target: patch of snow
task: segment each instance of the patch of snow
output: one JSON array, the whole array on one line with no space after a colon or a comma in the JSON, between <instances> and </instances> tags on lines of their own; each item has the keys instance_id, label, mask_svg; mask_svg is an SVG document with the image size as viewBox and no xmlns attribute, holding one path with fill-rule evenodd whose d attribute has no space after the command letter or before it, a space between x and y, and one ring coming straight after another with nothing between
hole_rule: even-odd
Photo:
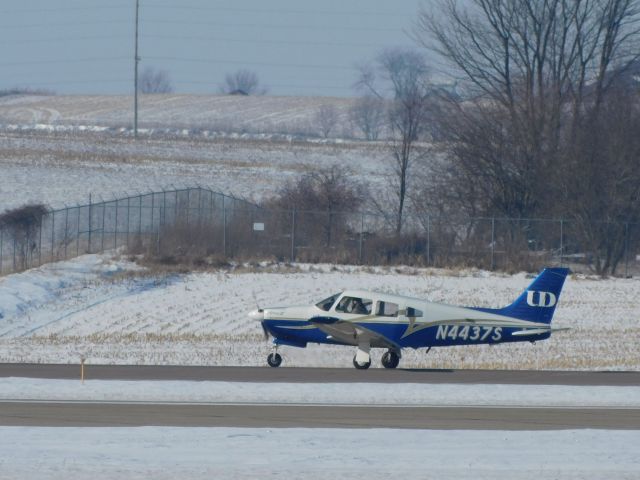
<instances>
[{"instance_id":1,"label":"patch of snow","mask_svg":"<svg viewBox=\"0 0 640 480\"><path fill-rule=\"evenodd\" d=\"M446 384L394 384L392 389L387 384L371 383L346 384L342 383L272 383L193 381L142 381L88 380L82 383L78 380L62 380L15 378L0 378L0 400L40 400L63 401L227 403L286 404L308 404L434 406L497 406L540 407L640 407L640 387L575 386L547 385ZM85 366L85 373L90 379L91 367Z\"/></svg>"},{"instance_id":2,"label":"patch of snow","mask_svg":"<svg viewBox=\"0 0 640 480\"><path fill-rule=\"evenodd\" d=\"M640 475L640 431L584 430L542 431L465 431L370 429L300 429L139 427L135 428L80 428L0 427L0 479L34 480L39 478L73 480L89 478L94 480L129 479L194 479L231 478L235 480L262 478L302 478L311 480L340 479L436 478L443 480L474 478L480 480L538 480L543 479L586 480L599 479L636 480Z\"/></svg>"}]
</instances>

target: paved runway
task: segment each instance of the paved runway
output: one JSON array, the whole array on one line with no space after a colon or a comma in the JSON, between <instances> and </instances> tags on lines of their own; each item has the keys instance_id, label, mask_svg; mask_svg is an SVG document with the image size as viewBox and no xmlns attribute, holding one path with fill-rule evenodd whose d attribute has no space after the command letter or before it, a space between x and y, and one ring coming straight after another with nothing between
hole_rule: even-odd
<instances>
[{"instance_id":1,"label":"paved runway","mask_svg":"<svg viewBox=\"0 0 640 480\"><path fill-rule=\"evenodd\" d=\"M137 426L152 425L175 426L296 427L463 429L529 430L582 428L640 429L640 408L562 408L464 407L416 407L293 405L248 405L114 402L7 402L0 402L0 425L43 426ZM284 368L149 366L110 366L86 365L85 372L87 379L147 380L197 380L251 382L324 383L328 382L407 383L432 383L618 386L640 386L640 372L487 371L483 370L397 370L375 369L364 371L349 369ZM72 365L0 364L0 377L18 377L70 379L79 378L80 366Z\"/></svg>"},{"instance_id":2,"label":"paved runway","mask_svg":"<svg viewBox=\"0 0 640 480\"><path fill-rule=\"evenodd\" d=\"M581 428L640 429L640 409L551 408L413 407L312 406L294 405L233 405L110 403L40 402L0 402L0 425L11 426L121 426L250 427L289 428L298 427L351 428L469 429L496 430L544 430Z\"/></svg>"},{"instance_id":3,"label":"paved runway","mask_svg":"<svg viewBox=\"0 0 640 480\"><path fill-rule=\"evenodd\" d=\"M607 386L640 386L640 372L584 372L562 371L487 370L434 370L400 369L392 370L377 368L362 371L351 368L222 367L180 366L142 366L94 365L86 364L85 373L87 379L120 380L171 380L263 382L310 383L355 383L359 382L374 383L451 383L476 384L578 385ZM24 364L0 364L0 377L17 377L71 379L80 378L80 365Z\"/></svg>"}]
</instances>

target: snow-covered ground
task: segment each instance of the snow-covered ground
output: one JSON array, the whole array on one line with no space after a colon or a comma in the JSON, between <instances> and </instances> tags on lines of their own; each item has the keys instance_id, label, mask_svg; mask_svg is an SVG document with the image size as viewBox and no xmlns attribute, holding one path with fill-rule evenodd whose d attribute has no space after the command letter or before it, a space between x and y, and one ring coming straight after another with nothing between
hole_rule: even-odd
<instances>
[{"instance_id":1,"label":"snow-covered ground","mask_svg":"<svg viewBox=\"0 0 640 480\"><path fill-rule=\"evenodd\" d=\"M338 291L354 287L398 293L439 302L472 306L501 306L510 303L531 282L526 274L507 275L482 271L451 271L430 269L357 267L321 265L265 265L179 275L146 275L125 259L103 255L86 255L79 258L0 278L0 362L78 363L83 355L88 363L129 364L250 365L263 365L271 346L264 341L259 323L250 320L246 314L255 307L311 303ZM640 334L640 279L596 279L572 275L567 281L554 319L554 326L571 328L543 342L433 349L427 356L424 350L404 351L401 366L419 368L508 368L513 369L640 370L640 352L636 344ZM352 348L338 346L311 346L306 349L281 348L285 366L324 366L351 367ZM373 350L373 367L379 367L380 351Z\"/></svg>"},{"instance_id":2,"label":"snow-covered ground","mask_svg":"<svg viewBox=\"0 0 640 480\"><path fill-rule=\"evenodd\" d=\"M365 479L372 480L394 478L419 479L538 480L542 479L583 480L598 479L635 480L640 476L639 431L578 430L552 431L461 431L366 429L362 430L326 429L188 428L152 427L128 428L68 428L0 427L0 479L54 479L75 480L89 478L96 480L129 479L219 479L291 478L320 479Z\"/></svg>"},{"instance_id":3,"label":"snow-covered ground","mask_svg":"<svg viewBox=\"0 0 640 480\"><path fill-rule=\"evenodd\" d=\"M226 403L265 404L363 405L374 406L394 405L401 406L491 406L534 407L626 407L640 408L640 386L615 387L597 386L531 385L463 384L396 384L391 390L387 384L373 383L344 384L328 383L317 384L309 383L296 384L272 382L266 383L197 381L121 381L87 380L82 383L78 380L59 380L16 378L0 378L0 400L132 402ZM90 378L90 366L85 373Z\"/></svg>"},{"instance_id":4,"label":"snow-covered ground","mask_svg":"<svg viewBox=\"0 0 640 480\"><path fill-rule=\"evenodd\" d=\"M144 139L136 142L132 138L97 134L59 135L36 134L30 135L0 133L0 170L2 177L0 188L0 212L32 201L45 203L55 208L78 204L87 204L91 193L94 201L108 200L142 192L168 190L177 187L201 185L223 193L256 200L271 196L287 181L311 169L327 167L338 164L351 168L355 173L355 178L371 187L381 188L386 184L391 162L383 144L371 142L324 143L234 139L200 139L188 137L181 139Z\"/></svg>"},{"instance_id":5,"label":"snow-covered ground","mask_svg":"<svg viewBox=\"0 0 640 480\"><path fill-rule=\"evenodd\" d=\"M143 95L139 98L139 125L140 129L155 128L191 129L195 133L203 130L237 132L248 132L298 134L321 136L321 129L316 117L321 106L330 106L336 113L336 125L331 133L336 136L352 133L353 127L349 120L349 110L355 102L355 98L203 95L173 94ZM131 127L133 122L133 97L123 95L15 95L0 98L0 128L6 129L28 127L44 130L46 126L74 126L89 129L93 127Z\"/></svg>"}]
</instances>

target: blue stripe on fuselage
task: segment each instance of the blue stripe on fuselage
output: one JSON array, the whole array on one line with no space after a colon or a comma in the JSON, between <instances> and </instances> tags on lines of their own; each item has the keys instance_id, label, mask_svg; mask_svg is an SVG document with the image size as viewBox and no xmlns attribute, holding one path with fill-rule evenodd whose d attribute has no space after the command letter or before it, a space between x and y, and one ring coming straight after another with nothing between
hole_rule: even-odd
<instances>
[{"instance_id":1,"label":"blue stripe on fuselage","mask_svg":"<svg viewBox=\"0 0 640 480\"><path fill-rule=\"evenodd\" d=\"M465 345L490 344L509 342L536 341L550 338L550 331L542 334L525 336L513 336L512 332L521 332L523 327L502 327L475 325L442 325L420 328L420 324L414 325L413 330L408 331L409 323L396 323L360 322L356 324L383 337L389 341L403 348L416 348ZM302 320L264 320L265 326L275 339L294 344L318 343L327 344L343 344L331 338L327 338L327 334L318 328L299 328L313 326L309 322Z\"/></svg>"}]
</instances>

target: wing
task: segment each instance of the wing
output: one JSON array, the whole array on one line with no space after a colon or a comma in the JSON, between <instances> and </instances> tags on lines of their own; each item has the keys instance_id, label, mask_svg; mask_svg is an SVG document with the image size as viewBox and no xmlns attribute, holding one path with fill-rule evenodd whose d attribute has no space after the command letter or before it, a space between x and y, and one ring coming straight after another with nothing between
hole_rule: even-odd
<instances>
[{"instance_id":1,"label":"wing","mask_svg":"<svg viewBox=\"0 0 640 480\"><path fill-rule=\"evenodd\" d=\"M314 317L308 320L330 338L342 343L353 345L357 345L362 342L366 342L375 347L395 349L399 350L401 347L395 342L381 334L356 323L371 316L364 316L353 320L345 320L334 317Z\"/></svg>"}]
</instances>

